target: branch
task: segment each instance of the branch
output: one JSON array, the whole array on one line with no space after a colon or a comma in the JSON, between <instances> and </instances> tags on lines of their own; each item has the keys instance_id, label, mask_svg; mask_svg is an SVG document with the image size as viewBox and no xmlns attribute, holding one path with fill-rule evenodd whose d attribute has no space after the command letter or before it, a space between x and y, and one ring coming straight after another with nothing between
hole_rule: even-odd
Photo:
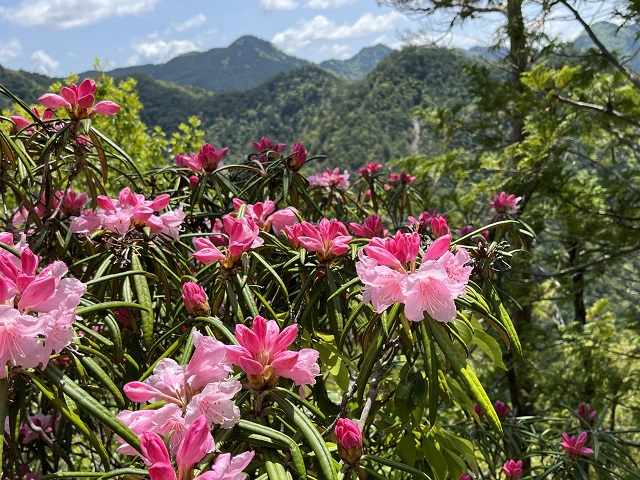
<instances>
[{"instance_id":1,"label":"branch","mask_svg":"<svg viewBox=\"0 0 640 480\"><path fill-rule=\"evenodd\" d=\"M612 259L619 256L638 251L640 251L640 244L624 249L622 249L612 253L606 254L597 259L577 265L552 273L532 273L532 276L538 278L553 278L586 270L587 268Z\"/></svg>"},{"instance_id":2,"label":"branch","mask_svg":"<svg viewBox=\"0 0 640 480\"><path fill-rule=\"evenodd\" d=\"M560 102L598 112L626 122L637 127L640 127L640 121L633 117L616 110L609 106L603 106L596 104L575 100L569 98L561 95L556 95L556 97Z\"/></svg>"},{"instance_id":3,"label":"branch","mask_svg":"<svg viewBox=\"0 0 640 480\"><path fill-rule=\"evenodd\" d=\"M568 1L564 0L560 1L566 8L570 10L576 19L583 27L588 35L599 50L604 58L624 75L635 87L640 89L640 79L628 66L624 64L614 55L606 47L599 39L590 26L582 17L577 10L570 5Z\"/></svg>"}]
</instances>

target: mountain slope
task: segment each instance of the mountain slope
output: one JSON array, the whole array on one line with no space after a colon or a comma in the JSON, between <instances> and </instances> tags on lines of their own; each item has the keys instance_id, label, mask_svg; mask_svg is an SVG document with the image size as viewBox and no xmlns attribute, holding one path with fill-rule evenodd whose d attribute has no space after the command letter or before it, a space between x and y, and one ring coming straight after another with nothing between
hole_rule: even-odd
<instances>
[{"instance_id":1,"label":"mountain slope","mask_svg":"<svg viewBox=\"0 0 640 480\"><path fill-rule=\"evenodd\" d=\"M0 65L0 83L15 95L29 104L36 103L39 96L47 92L50 85L54 83L56 79L35 73L26 72L22 70L18 71L7 69ZM6 97L0 94L0 108L8 108L13 103Z\"/></svg>"},{"instance_id":2,"label":"mountain slope","mask_svg":"<svg viewBox=\"0 0 640 480\"><path fill-rule=\"evenodd\" d=\"M635 25L619 26L615 24L606 22L598 22L591 26L592 30L607 49L618 54L623 60L630 60L631 68L636 71L640 71L640 58L636 54L639 46L637 38L640 33L640 25ZM586 32L582 32L573 42L574 47L579 51L583 51L596 46Z\"/></svg>"},{"instance_id":3,"label":"mountain slope","mask_svg":"<svg viewBox=\"0 0 640 480\"><path fill-rule=\"evenodd\" d=\"M268 42L252 36L243 36L226 48L217 48L204 52L194 52L181 55L163 64L135 66L116 69L105 73L115 78L119 78L136 74L147 74L159 80L169 81L181 86L193 86L219 93L238 90L244 90L258 85L274 74L310 64L310 62L287 55ZM96 72L85 72L81 77L92 76Z\"/></svg>"},{"instance_id":4,"label":"mountain slope","mask_svg":"<svg viewBox=\"0 0 640 480\"><path fill-rule=\"evenodd\" d=\"M328 60L319 64L321 68L328 70L333 72L343 79L351 82L361 80L367 74L384 58L392 52L392 49L382 44L364 48L353 57L345 60Z\"/></svg>"}]
</instances>

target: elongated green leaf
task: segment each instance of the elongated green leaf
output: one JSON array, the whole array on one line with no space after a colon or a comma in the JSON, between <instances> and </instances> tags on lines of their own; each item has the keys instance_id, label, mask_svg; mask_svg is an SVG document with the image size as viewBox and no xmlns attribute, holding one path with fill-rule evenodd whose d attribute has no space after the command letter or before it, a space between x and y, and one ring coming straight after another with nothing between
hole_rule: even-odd
<instances>
[{"instance_id":1,"label":"elongated green leaf","mask_svg":"<svg viewBox=\"0 0 640 480\"><path fill-rule=\"evenodd\" d=\"M514 326L511 319L502 302L494 285L490 283L488 284L489 291L489 296L492 303L498 308L499 316L501 323L504 327L509 337L512 346L516 354L520 358L522 358L522 348Z\"/></svg>"},{"instance_id":2,"label":"elongated green leaf","mask_svg":"<svg viewBox=\"0 0 640 480\"><path fill-rule=\"evenodd\" d=\"M495 430L501 434L503 433L502 426L491 402L479 380L463 356L458 351L455 346L445 332L444 328L430 319L424 319L432 336L450 363L453 370L470 392L484 412L486 417Z\"/></svg>"},{"instance_id":3,"label":"elongated green leaf","mask_svg":"<svg viewBox=\"0 0 640 480\"><path fill-rule=\"evenodd\" d=\"M152 347L154 342L153 332L154 328L154 316L152 308L152 301L148 283L145 276L139 275L135 275L133 279L137 297L139 304L144 308L141 312L141 325L143 337L143 342L148 353ZM131 260L132 270L144 270L137 252L131 251Z\"/></svg>"},{"instance_id":4,"label":"elongated green leaf","mask_svg":"<svg viewBox=\"0 0 640 480\"><path fill-rule=\"evenodd\" d=\"M324 440L320 435L316 427L307 416L305 413L300 410L284 396L278 392L272 391L269 395L273 397L284 412L293 422L304 437L311 448L314 452L318 461L318 466L327 480L338 480L338 475L333 463L333 460Z\"/></svg>"},{"instance_id":5,"label":"elongated green leaf","mask_svg":"<svg viewBox=\"0 0 640 480\"><path fill-rule=\"evenodd\" d=\"M413 478L421 478L427 480L431 480L431 478L425 473L417 469L403 463L380 457L373 455L364 454L361 461L366 461L378 463L387 466L391 467L391 468L409 473L415 477Z\"/></svg>"},{"instance_id":6,"label":"elongated green leaf","mask_svg":"<svg viewBox=\"0 0 640 480\"><path fill-rule=\"evenodd\" d=\"M269 449L263 450L263 456L265 460L265 469L268 475L269 480L291 480L291 476L286 470L279 456L275 451Z\"/></svg>"},{"instance_id":7,"label":"elongated green leaf","mask_svg":"<svg viewBox=\"0 0 640 480\"><path fill-rule=\"evenodd\" d=\"M103 444L93 431L89 429L79 416L73 411L53 392L41 382L39 378L32 376L31 381L61 414L66 417L89 442L96 450L102 461L107 469L109 466L109 456Z\"/></svg>"},{"instance_id":8,"label":"elongated green leaf","mask_svg":"<svg viewBox=\"0 0 640 480\"><path fill-rule=\"evenodd\" d=\"M90 313L98 311L107 309L130 308L135 308L140 309L143 311L148 311L146 307L136 303L131 302L117 301L112 301L81 307L76 309L76 314L79 316L84 316Z\"/></svg>"},{"instance_id":9,"label":"elongated green leaf","mask_svg":"<svg viewBox=\"0 0 640 480\"><path fill-rule=\"evenodd\" d=\"M74 382L74 380L65 375L56 367L50 363L44 371L44 374L50 382L61 390L82 408L99 421L103 423L107 426L135 449L140 451L139 439L136 434L125 425L111 412L84 390Z\"/></svg>"},{"instance_id":10,"label":"elongated green leaf","mask_svg":"<svg viewBox=\"0 0 640 480\"><path fill-rule=\"evenodd\" d=\"M235 428L244 431L264 436L276 442L282 443L287 446L290 452L294 467L298 471L300 478L305 479L307 478L306 469L301 451L295 441L294 441L287 435L269 427L251 422L241 419L236 424Z\"/></svg>"},{"instance_id":11,"label":"elongated green leaf","mask_svg":"<svg viewBox=\"0 0 640 480\"><path fill-rule=\"evenodd\" d=\"M93 377L105 386L105 387L113 396L119 406L124 407L125 401L119 389L113 382L96 361L89 357L84 356L80 360L87 370L91 372Z\"/></svg>"}]
</instances>

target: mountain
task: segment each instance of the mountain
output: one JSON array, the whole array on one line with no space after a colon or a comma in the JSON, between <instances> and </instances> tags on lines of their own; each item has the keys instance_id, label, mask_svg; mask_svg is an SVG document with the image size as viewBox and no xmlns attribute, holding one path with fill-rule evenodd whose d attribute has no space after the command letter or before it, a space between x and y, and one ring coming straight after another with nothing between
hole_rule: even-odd
<instances>
[{"instance_id":1,"label":"mountain","mask_svg":"<svg viewBox=\"0 0 640 480\"><path fill-rule=\"evenodd\" d=\"M38 97L47 92L50 85L56 81L55 79L35 73L27 72L22 70L18 71L7 69L0 65L0 83L15 95L29 104L36 104ZM12 103L7 97L0 95L0 108L6 108L10 107Z\"/></svg>"},{"instance_id":2,"label":"mountain","mask_svg":"<svg viewBox=\"0 0 640 480\"><path fill-rule=\"evenodd\" d=\"M384 58L392 52L392 49L382 44L364 48L353 57L345 60L328 60L318 64L321 68L333 72L346 81L354 81L361 80L367 74Z\"/></svg>"},{"instance_id":3,"label":"mountain","mask_svg":"<svg viewBox=\"0 0 640 480\"><path fill-rule=\"evenodd\" d=\"M640 71L640 59L636 54L639 47L638 40L640 33L640 26L635 24L622 26L606 22L599 22L592 25L591 28L601 42L612 52L617 52L623 60L630 60L630 64L633 70ZM582 32L573 42L573 46L579 51L584 51L590 48L595 48L595 45L586 32Z\"/></svg>"},{"instance_id":4,"label":"mountain","mask_svg":"<svg viewBox=\"0 0 640 480\"><path fill-rule=\"evenodd\" d=\"M458 101L463 97L466 85L460 68L472 60L458 52L442 48L406 47L401 51L392 51L363 80L349 83L316 66L308 66L277 74L258 86L248 90L218 94L189 90L156 80L147 75L136 75L140 99L145 107L141 113L142 120L150 126L159 125L166 131L172 131L190 115L198 115L206 132L205 139L217 147L228 146L232 156L239 158L252 151L251 142L265 136L276 142L291 143L301 141L312 155L328 155L328 160L318 163L317 168L326 166L353 167L372 161L382 162L411 154L417 141L427 141L432 134L427 126L417 124L411 113L414 107L434 107Z\"/></svg>"},{"instance_id":5,"label":"mountain","mask_svg":"<svg viewBox=\"0 0 640 480\"><path fill-rule=\"evenodd\" d=\"M163 64L135 66L116 69L106 72L110 76L118 78L140 74L147 74L157 79L175 83L181 86L192 86L218 93L237 90L244 90L259 85L274 74L311 64L311 62L287 55L266 41L252 36L242 36L226 48L215 48L205 52L194 52L181 55ZM81 74L82 78L95 75L95 70Z\"/></svg>"}]
</instances>

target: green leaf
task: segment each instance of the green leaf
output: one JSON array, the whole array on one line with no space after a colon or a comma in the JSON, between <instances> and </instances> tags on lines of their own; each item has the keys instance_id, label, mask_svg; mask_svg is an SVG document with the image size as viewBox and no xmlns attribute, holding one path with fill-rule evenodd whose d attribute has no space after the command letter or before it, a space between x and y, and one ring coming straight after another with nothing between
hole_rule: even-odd
<instances>
[{"instance_id":1,"label":"green leaf","mask_svg":"<svg viewBox=\"0 0 640 480\"><path fill-rule=\"evenodd\" d=\"M318 461L318 467L324 475L327 480L338 480L338 476L330 453L324 440L320 435L316 427L311 421L306 414L299 409L279 392L273 391L268 394L273 397L284 412L293 422L304 437L311 448L314 452Z\"/></svg>"},{"instance_id":2,"label":"green leaf","mask_svg":"<svg viewBox=\"0 0 640 480\"><path fill-rule=\"evenodd\" d=\"M492 359L496 366L506 371L507 368L503 361L501 348L496 340L484 331L476 329L473 334L473 342L488 356Z\"/></svg>"},{"instance_id":3,"label":"green leaf","mask_svg":"<svg viewBox=\"0 0 640 480\"><path fill-rule=\"evenodd\" d=\"M152 348L154 341L153 330L154 332L154 316L150 290L145 276L141 275L135 275L133 279L137 297L139 303L143 308L141 311L141 325L143 337L143 342L147 352ZM138 254L133 250L131 253L131 260L132 270L144 271Z\"/></svg>"}]
</instances>

